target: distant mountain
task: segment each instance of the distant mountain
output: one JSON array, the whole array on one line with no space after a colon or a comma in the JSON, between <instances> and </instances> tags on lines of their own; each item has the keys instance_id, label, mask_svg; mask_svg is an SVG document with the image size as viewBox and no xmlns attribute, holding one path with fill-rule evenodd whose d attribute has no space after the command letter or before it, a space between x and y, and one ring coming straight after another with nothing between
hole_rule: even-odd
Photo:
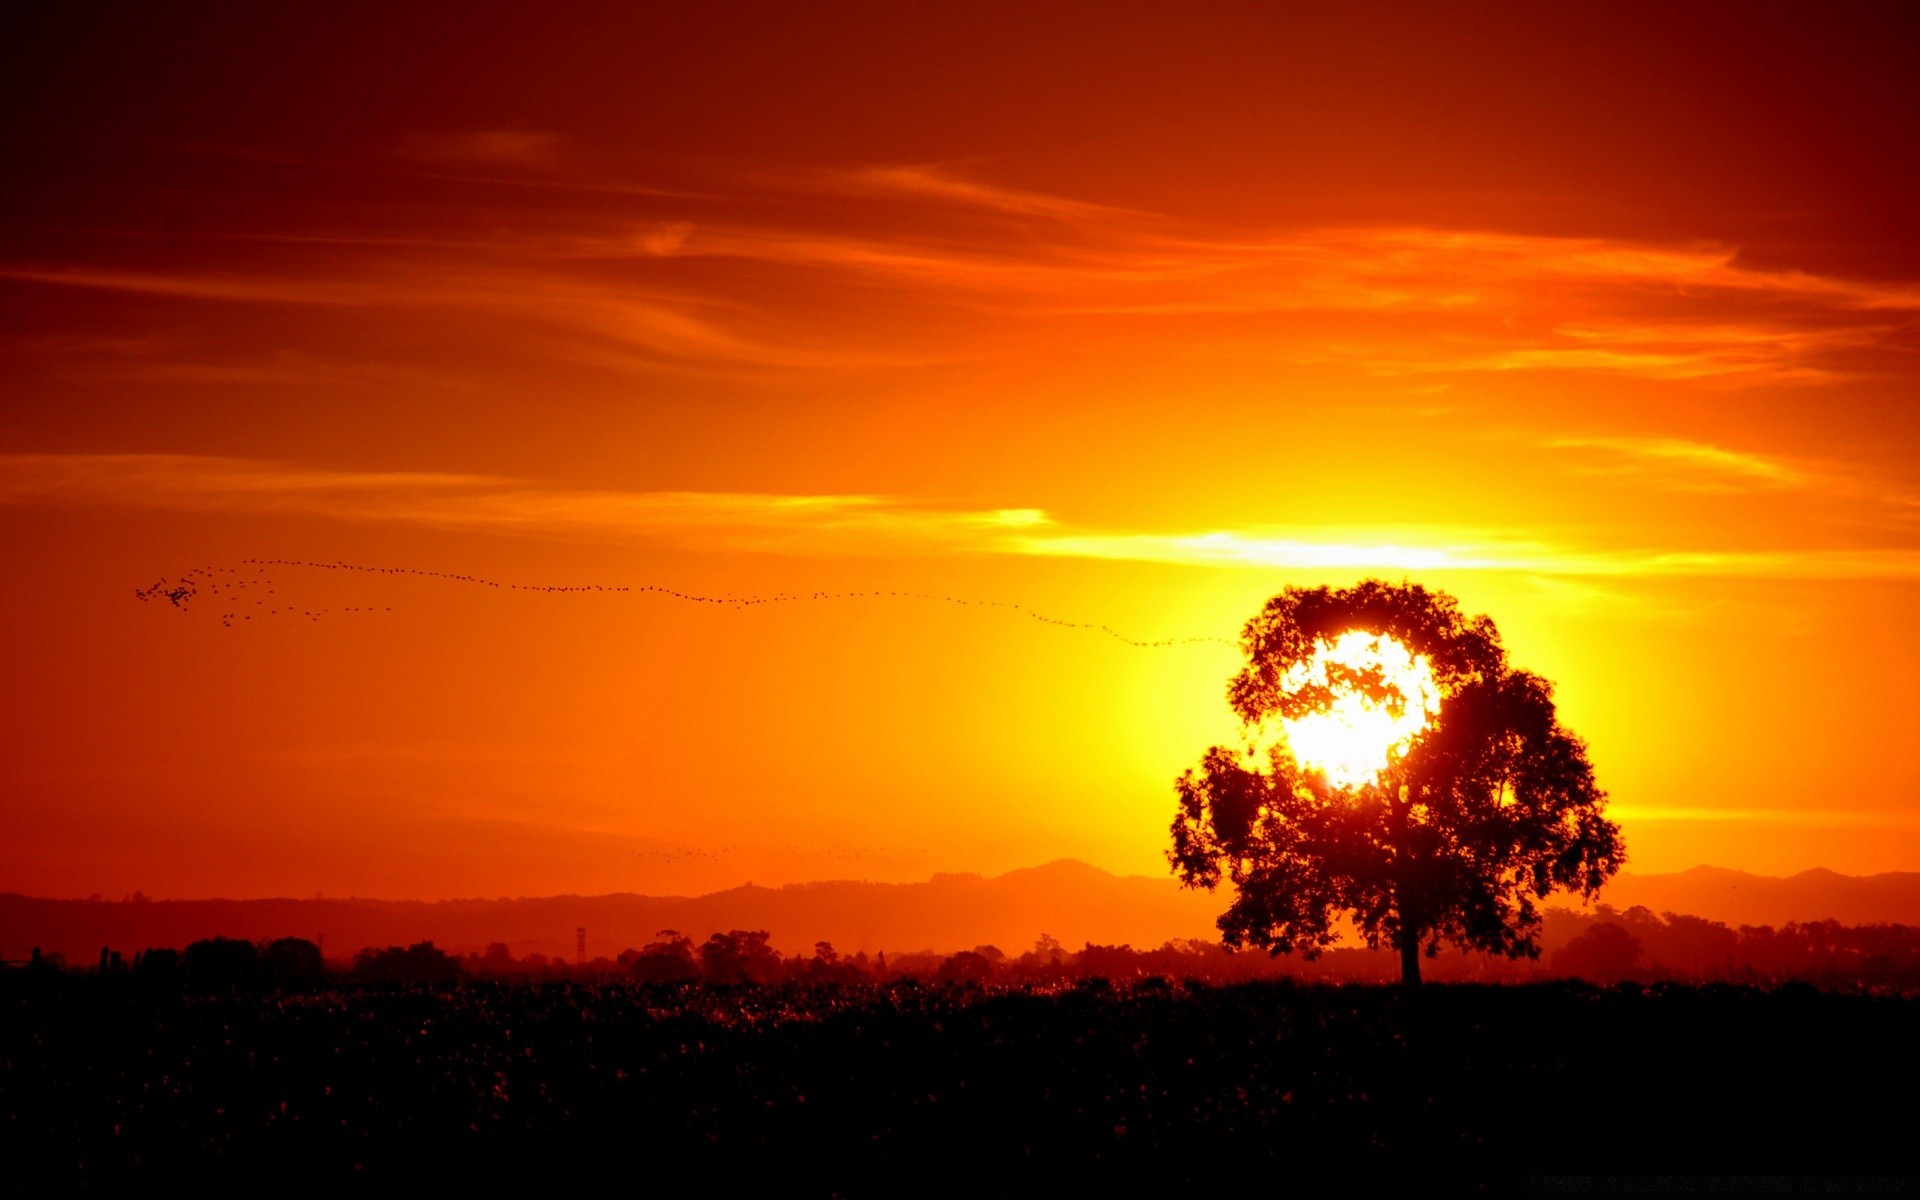
<instances>
[{"instance_id":1,"label":"distant mountain","mask_svg":"<svg viewBox=\"0 0 1920 1200\"><path fill-rule=\"evenodd\" d=\"M1831 919L1850 925L1886 922L1920 925L1920 872L1896 872L1865 876L1847 876L1820 867L1782 878L1702 865L1676 874L1635 875L1623 873L1607 886L1601 900L1623 909L1641 904L1659 914L1668 911L1704 917L1731 925L1781 925L1789 922Z\"/></svg>"},{"instance_id":2,"label":"distant mountain","mask_svg":"<svg viewBox=\"0 0 1920 1200\"><path fill-rule=\"evenodd\" d=\"M609 956L652 940L665 928L701 938L726 929L766 929L782 953L801 953L822 939L845 951L957 950L990 943L1015 954L1046 933L1072 948L1087 942L1153 947L1177 937L1217 938L1214 922L1225 897L1181 889L1169 878L1118 876L1072 859L999 875L942 874L920 883L819 882L767 888L748 885L696 897L653 897L631 894L433 902L344 899L73 901L0 894L0 958L23 959L35 945L77 961L92 960L103 946L123 950L184 944L214 934L252 939L323 936L328 956L344 957L361 948L428 941L462 952L505 941L517 957L536 952L573 958L575 928L586 927L589 956ZM1780 879L1701 866L1675 875L1620 875L1601 898L1622 910L1637 905L1739 924L1773 924L1831 918L1851 925L1887 921L1920 925L1920 872L1851 877L1820 869Z\"/></svg>"},{"instance_id":3,"label":"distant mountain","mask_svg":"<svg viewBox=\"0 0 1920 1200\"><path fill-rule=\"evenodd\" d=\"M120 949L176 945L215 935L250 938L323 936L327 955L340 958L360 948L431 940L446 949L467 950L505 941L517 957L534 952L573 957L575 928L586 928L589 956L608 956L653 940L661 929L675 929L701 939L718 930L768 929L775 947L785 953L810 952L816 941L829 941L842 951L956 950L990 943L1017 954L1045 933L1074 948L1088 941L1156 946L1172 938L1213 936L1219 898L1178 888L1170 879L1117 876L1072 859L990 877L943 873L921 883L819 882L768 888L749 885L696 897L652 897L632 894L428 902L355 899L134 901L47 900L0 893L0 958L24 958L34 946L89 960L104 946Z\"/></svg>"}]
</instances>

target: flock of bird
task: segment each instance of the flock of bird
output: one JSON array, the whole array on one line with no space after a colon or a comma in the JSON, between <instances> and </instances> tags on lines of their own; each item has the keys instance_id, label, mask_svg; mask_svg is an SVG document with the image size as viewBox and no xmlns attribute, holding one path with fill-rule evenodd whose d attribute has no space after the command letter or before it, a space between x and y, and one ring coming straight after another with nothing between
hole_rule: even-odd
<instances>
[{"instance_id":1,"label":"flock of bird","mask_svg":"<svg viewBox=\"0 0 1920 1200\"><path fill-rule=\"evenodd\" d=\"M722 854L729 854L739 848L730 845L709 849L688 846L671 849L630 850L629 856L645 861L664 864L685 861L697 861L718 862Z\"/></svg>"},{"instance_id":2,"label":"flock of bird","mask_svg":"<svg viewBox=\"0 0 1920 1200\"><path fill-rule=\"evenodd\" d=\"M549 594L580 593L652 594L685 602L744 609L763 605L865 599L905 599L1011 611L1050 626L1098 633L1137 648L1164 648L1198 644L1236 645L1232 640L1218 637L1197 637L1144 640L1130 637L1104 624L1063 620L1010 601L970 599L942 594L905 591L824 591L746 595L701 595L661 585L622 586L598 584L550 585L503 582L473 574L400 566L374 566L337 561L247 558L237 567L198 566L174 579L163 579L134 593L142 601L164 600L183 613L199 596L227 597L234 606L221 614L222 624L229 627L258 617L293 616L318 621L323 615L392 612L392 607L356 606L312 609L282 602L268 603L266 597L277 596L268 569L287 568L426 578L496 589ZM246 607L242 593L252 594L252 608Z\"/></svg>"},{"instance_id":3,"label":"flock of bird","mask_svg":"<svg viewBox=\"0 0 1920 1200\"><path fill-rule=\"evenodd\" d=\"M276 596L273 580L259 571L243 572L240 568L205 566L194 568L171 580L163 578L147 588L134 589L136 598L143 601L166 600L178 612L186 612L192 602L204 594L210 597L226 597L228 603L238 605L220 614L222 626L229 627L261 617L295 616L315 621L326 615L392 612L392 607L346 606L307 608L278 600L269 603L265 597ZM251 609L245 607L245 598L241 594L257 588L261 594L253 599Z\"/></svg>"}]
</instances>

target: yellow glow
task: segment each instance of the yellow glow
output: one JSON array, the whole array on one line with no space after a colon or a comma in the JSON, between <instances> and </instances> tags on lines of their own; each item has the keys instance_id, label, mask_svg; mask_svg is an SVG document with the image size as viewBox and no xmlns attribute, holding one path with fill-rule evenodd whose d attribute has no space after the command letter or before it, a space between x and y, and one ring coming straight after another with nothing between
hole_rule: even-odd
<instances>
[{"instance_id":1,"label":"yellow glow","mask_svg":"<svg viewBox=\"0 0 1920 1200\"><path fill-rule=\"evenodd\" d=\"M1429 722L1439 709L1440 693L1428 660L1390 636L1351 631L1330 642L1317 640L1314 656L1291 667L1282 678L1282 690L1290 694L1313 685L1331 687L1333 701L1323 709L1280 722L1297 761L1307 770L1320 772L1335 788L1355 788L1373 781ZM1361 672L1378 672L1386 694L1377 697L1332 676L1334 666Z\"/></svg>"}]
</instances>

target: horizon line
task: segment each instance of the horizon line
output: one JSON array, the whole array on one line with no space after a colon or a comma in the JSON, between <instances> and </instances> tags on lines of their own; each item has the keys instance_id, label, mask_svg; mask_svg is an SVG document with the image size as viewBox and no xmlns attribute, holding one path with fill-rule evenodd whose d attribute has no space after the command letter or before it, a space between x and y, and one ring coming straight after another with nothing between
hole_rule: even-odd
<instances>
[{"instance_id":1,"label":"horizon line","mask_svg":"<svg viewBox=\"0 0 1920 1200\"><path fill-rule=\"evenodd\" d=\"M140 889L114 900L97 893L86 896L44 896L11 890L0 890L0 899L13 898L54 903L143 904L356 902L429 905L630 898L653 900L699 900L748 889L773 892L829 885L851 885L877 887L923 887L945 879L992 881L1060 866L1081 867L1119 881L1142 880L1159 883L1164 877L1114 871L1067 855L1028 866L1010 868L995 875L976 871L935 871L924 879L886 880L851 878L825 878L766 885L746 881L696 893L621 891L599 892L559 892L540 895L490 896L399 897L317 893L309 896L286 895L170 897L146 896ZM1786 881L1817 873L1847 880L1870 880L1893 876L1920 875L1920 870L1893 870L1854 875L1819 866L1779 875L1765 874L1740 868L1701 863L1680 870L1638 872L1624 869L1610 880L1671 878L1708 872L1737 875L1760 880ZM1556 891L1543 898L1551 908L1557 901L1578 899L1576 893ZM1168 875L1163 881L1178 888L1178 881ZM1592 903L1605 903L1603 884L1602 896ZM1590 907L1589 902L1579 900L1578 907Z\"/></svg>"}]
</instances>

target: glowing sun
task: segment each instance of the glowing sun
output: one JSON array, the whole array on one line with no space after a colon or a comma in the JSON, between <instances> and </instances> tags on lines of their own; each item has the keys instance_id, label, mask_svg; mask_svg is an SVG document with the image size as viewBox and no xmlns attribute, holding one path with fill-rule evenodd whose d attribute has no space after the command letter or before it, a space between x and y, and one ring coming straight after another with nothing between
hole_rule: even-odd
<instances>
[{"instance_id":1,"label":"glowing sun","mask_svg":"<svg viewBox=\"0 0 1920 1200\"><path fill-rule=\"evenodd\" d=\"M1374 781L1438 712L1441 695L1428 660L1389 635L1350 631L1331 641L1317 640L1312 657L1295 664L1282 676L1281 691L1293 696L1305 689L1326 689L1331 699L1302 716L1279 719L1295 758L1305 770L1320 772L1334 788L1356 788Z\"/></svg>"}]
</instances>

